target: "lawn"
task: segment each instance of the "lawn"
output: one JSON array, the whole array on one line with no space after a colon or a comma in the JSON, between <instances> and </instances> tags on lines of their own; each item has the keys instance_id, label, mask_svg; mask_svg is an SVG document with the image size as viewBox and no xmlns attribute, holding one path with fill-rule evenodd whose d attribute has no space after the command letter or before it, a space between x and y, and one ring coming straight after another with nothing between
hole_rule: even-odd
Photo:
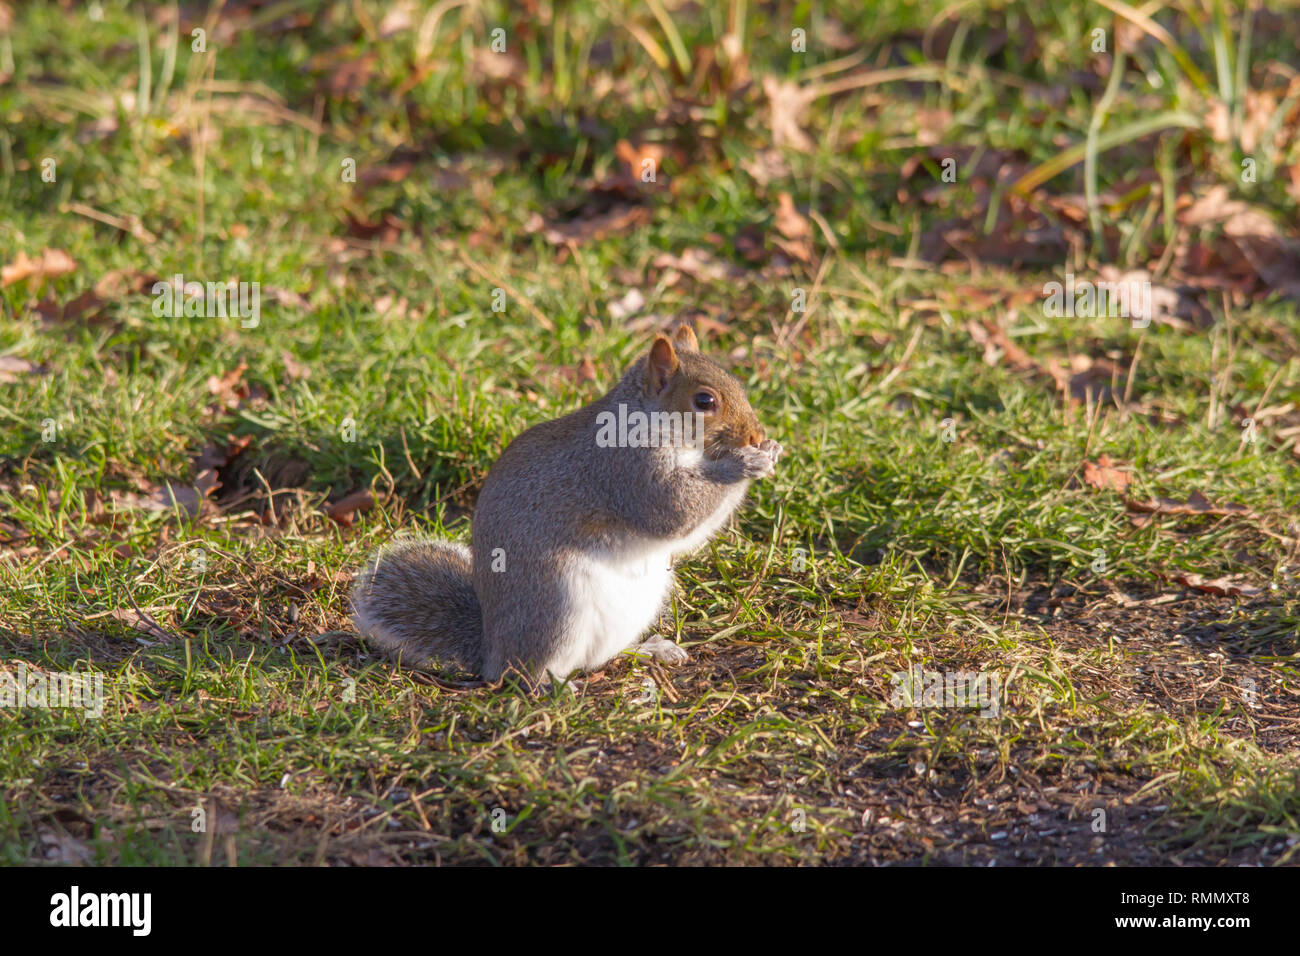
<instances>
[{"instance_id":1,"label":"lawn","mask_svg":"<svg viewBox=\"0 0 1300 956\"><path fill-rule=\"evenodd\" d=\"M1017 2L444 3L288 2L0 4L0 669L32 690L70 674L102 678L100 708L0 697L0 863L219 865L298 864L1293 864L1300 853L1300 19L1225 3ZM515 434L599 397L666 326L684 318L736 376L785 456L725 532L678 567L679 589L659 628L692 655L673 669L632 655L541 693L397 667L352 632L346 595L368 554L400 533L468 540L475 497L492 463ZM1052 284L1140 290L1117 311L1083 299L1052 304ZM978 674L993 706L929 693Z\"/></svg>"}]
</instances>

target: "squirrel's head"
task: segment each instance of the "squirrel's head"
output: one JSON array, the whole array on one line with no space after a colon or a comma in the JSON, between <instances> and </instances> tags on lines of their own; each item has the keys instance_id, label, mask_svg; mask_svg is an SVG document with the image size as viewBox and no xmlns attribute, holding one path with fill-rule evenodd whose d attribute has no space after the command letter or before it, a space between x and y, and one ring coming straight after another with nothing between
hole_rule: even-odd
<instances>
[{"instance_id":1,"label":"squirrel's head","mask_svg":"<svg viewBox=\"0 0 1300 956\"><path fill-rule=\"evenodd\" d=\"M681 413L683 422L691 415L697 424L697 437L702 439L704 453L710 458L718 458L730 449L762 443L766 436L746 397L742 383L714 361L700 354L696 335L689 325L681 324L669 335L657 334L646 358L644 372L644 388L647 396L664 411Z\"/></svg>"}]
</instances>

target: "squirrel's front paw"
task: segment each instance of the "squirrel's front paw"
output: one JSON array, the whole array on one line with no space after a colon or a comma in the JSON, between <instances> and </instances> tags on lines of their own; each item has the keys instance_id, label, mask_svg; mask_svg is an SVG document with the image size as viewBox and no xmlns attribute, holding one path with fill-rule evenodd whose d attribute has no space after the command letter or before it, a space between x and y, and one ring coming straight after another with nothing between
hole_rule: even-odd
<instances>
[{"instance_id":1,"label":"squirrel's front paw","mask_svg":"<svg viewBox=\"0 0 1300 956\"><path fill-rule=\"evenodd\" d=\"M736 450L742 464L743 474L745 478L753 479L771 476L774 472L774 466L782 451L781 446L773 440L767 439L758 446L745 446Z\"/></svg>"},{"instance_id":2,"label":"squirrel's front paw","mask_svg":"<svg viewBox=\"0 0 1300 956\"><path fill-rule=\"evenodd\" d=\"M765 451L770 455L773 465L779 460L784 450L782 446L774 440L770 439L766 439L758 445L760 451Z\"/></svg>"}]
</instances>

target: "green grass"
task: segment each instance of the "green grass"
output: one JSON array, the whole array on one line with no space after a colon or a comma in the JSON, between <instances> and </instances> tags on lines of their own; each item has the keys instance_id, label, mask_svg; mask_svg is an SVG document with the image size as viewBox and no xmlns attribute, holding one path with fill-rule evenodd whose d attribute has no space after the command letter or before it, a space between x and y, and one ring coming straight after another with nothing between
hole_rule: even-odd
<instances>
[{"instance_id":1,"label":"green grass","mask_svg":"<svg viewBox=\"0 0 1300 956\"><path fill-rule=\"evenodd\" d=\"M0 46L0 196L0 265L54 246L78 263L70 275L0 289L0 352L41 368L0 379L0 654L8 666L103 673L108 697L100 719L61 709L0 709L0 861L124 863L1294 863L1300 821L1296 782L1299 474L1300 317L1283 295L1194 292L1209 321L1136 330L1121 318L1048 318L1040 307L1044 282L1158 262L1172 233L1213 246L1223 239L1164 219L1165 203L1222 183L1285 223L1298 212L1282 170L1300 161L1294 141L1261 158L1258 183L1238 182L1240 148L1198 127L1119 141L1097 155L1095 189L1080 157L1030 196L1098 195L1070 259L955 255L923 267L924 237L950 220L975 222L975 240L998 240L1024 205L1005 187L995 203L976 175L982 150L1026 173L1085 143L1104 84L1088 35L1114 18L1098 3L945 5L751 4L695 12L579 3L536 25L494 6L446 13L422 62L418 26L375 40L389 5L330 3L290 30L280 20L318 4L278 4L261 20L229 4L195 55L184 32L110 2L97 22L84 10L24 4ZM693 654L680 670L628 659L546 695L455 688L372 655L349 629L345 593L366 555L400 530L466 539L474 498L490 465L513 435L597 397L648 344L648 328L695 316L705 346L745 380L754 409L788 453L730 530L679 568L680 591L662 627ZM1204 117L1209 94L1238 107L1239 15L1219 26L1159 15L1212 87L1201 92L1172 52L1150 40L1133 49L1101 135L1166 109ZM856 50L862 69L934 63L937 81L888 83L814 99L803 122L814 151L782 150L770 182L750 171L771 148L762 76L800 77ZM67 305L117 268L146 276L262 283L262 321L154 315L149 291L105 294L96 319L45 319L37 304ZM622 139L665 146L661 182L631 187L649 222L606 238L555 247L529 221L588 217ZM1000 714L890 706L890 675L912 667L1000 674L1007 692ZM1128 497L1241 503L1250 516L1160 516L1139 527L1119 494L1086 486L1082 466L1104 454L1132 469ZM201 450L246 440L200 517L128 506L165 483L192 484ZM1076 397L974 341L968 322L997 322L1040 368L1082 356L1109 370ZM814 213L812 265L772 258L779 191ZM1295 27L1254 25L1245 85L1269 85L1268 62L1295 65ZM500 24L518 61L508 81L487 78L474 49ZM370 52L375 60L355 94L330 95L321 84L340 60ZM1195 595L1172 577L1189 572L1262 588L1256 599ZM702 248L732 272L696 281L655 262ZM380 504L344 528L321 507L363 488ZM937 147L909 178L904 164L927 150L919 117L945 112ZM743 9L746 86L721 42ZM640 326L615 319L609 307L634 288L645 297ZM208 384L243 364L240 395L224 408ZM733 241L745 229L769 240L766 261L749 263ZM831 18L862 43L841 52L820 44ZM348 218L378 224L389 214L396 234L358 237ZM941 183L941 151L962 157L957 183ZM697 65L707 49L717 66L682 75L679 48ZM366 186L366 174L405 161L411 170ZM791 25L809 29L808 53L791 53ZM491 310L496 287L512 289L504 314ZM1242 442L1247 415L1258 414L1258 441ZM808 293L809 313L790 312L795 288Z\"/></svg>"}]
</instances>

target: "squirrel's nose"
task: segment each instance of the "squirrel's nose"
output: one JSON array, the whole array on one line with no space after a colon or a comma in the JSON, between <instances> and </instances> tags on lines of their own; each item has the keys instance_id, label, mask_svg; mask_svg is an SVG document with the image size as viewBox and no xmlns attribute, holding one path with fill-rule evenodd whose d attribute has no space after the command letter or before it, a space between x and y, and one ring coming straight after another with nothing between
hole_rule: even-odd
<instances>
[{"instance_id":1,"label":"squirrel's nose","mask_svg":"<svg viewBox=\"0 0 1300 956\"><path fill-rule=\"evenodd\" d=\"M765 433L761 427L750 432L747 442L748 445L758 447L765 438Z\"/></svg>"}]
</instances>

